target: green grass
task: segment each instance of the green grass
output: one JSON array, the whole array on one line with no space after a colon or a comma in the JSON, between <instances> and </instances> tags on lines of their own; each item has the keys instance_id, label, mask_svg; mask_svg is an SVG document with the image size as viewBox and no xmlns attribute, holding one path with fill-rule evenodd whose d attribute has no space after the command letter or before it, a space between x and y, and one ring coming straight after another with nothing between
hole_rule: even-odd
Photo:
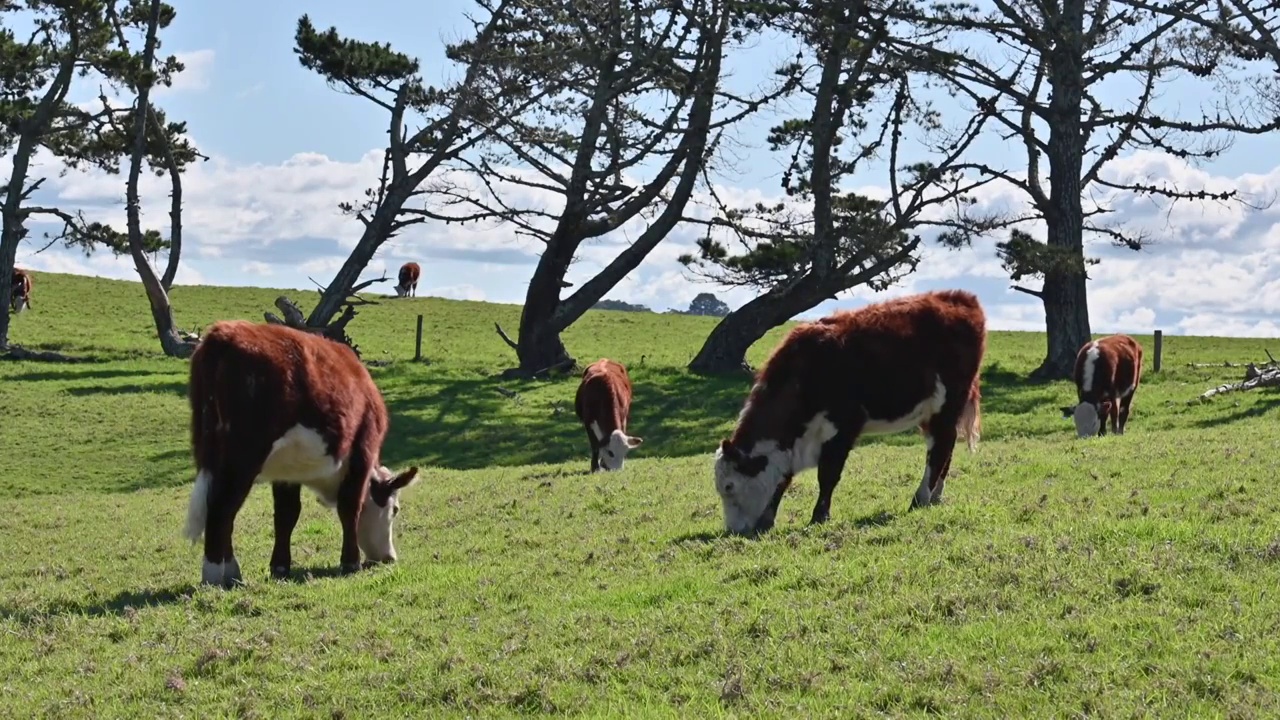
<instances>
[{"instance_id":1,"label":"green grass","mask_svg":"<svg viewBox=\"0 0 1280 720\"><path fill-rule=\"evenodd\" d=\"M984 437L977 454L957 453L944 506L906 514L923 462L924 446L913 433L862 442L851 457L827 526L805 526L817 491L813 471L802 476L783 504L775 530L757 541L722 537L709 454L734 423L747 382L693 378L681 370L714 322L710 319L592 312L565 335L571 351L586 361L606 354L629 365L637 389L632 430L646 438L621 474L587 475L586 441L571 412L575 380L515 382L491 379L513 360L492 326L514 327L519 308L433 299L393 300L364 310L351 328L367 359L391 361L372 371L394 415L385 459L425 467L424 482L407 492L397 531L399 565L337 578L338 522L309 501L294 537L295 582L270 582L271 493L255 490L237 522L237 553L249 585L231 592L198 587L200 553L179 536L193 469L187 452L186 363L158 357L143 294L136 284L43 274L36 277L35 310L15 320L15 342L98 358L82 365L0 362L0 639L0 717L501 717L543 713L647 717L1275 717L1280 711L1280 498L1276 393L1263 389L1188 406L1204 388L1238 377L1239 369L1191 369L1186 363L1259 358L1267 341L1172 337L1165 339L1165 373L1148 375L1137 396L1129 434L1081 443L1057 410L1074 396L1069 384L1035 385L1020 380L1041 357L1043 337L1028 333L992 333L984 375ZM277 291L183 286L173 293L180 323L186 329L226 317L261 318ZM411 363L415 316L424 314L427 363ZM752 350L757 363L778 338L781 328Z\"/></svg>"}]
</instances>

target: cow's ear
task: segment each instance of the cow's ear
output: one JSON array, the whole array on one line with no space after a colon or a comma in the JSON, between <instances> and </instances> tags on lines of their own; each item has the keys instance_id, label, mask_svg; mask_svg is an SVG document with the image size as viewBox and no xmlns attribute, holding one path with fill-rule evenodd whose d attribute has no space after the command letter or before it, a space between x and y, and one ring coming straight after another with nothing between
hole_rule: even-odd
<instances>
[{"instance_id":1,"label":"cow's ear","mask_svg":"<svg viewBox=\"0 0 1280 720\"><path fill-rule=\"evenodd\" d=\"M1063 418L1067 418L1071 417L1074 413L1074 406L1063 406L1061 409Z\"/></svg>"},{"instance_id":2,"label":"cow's ear","mask_svg":"<svg viewBox=\"0 0 1280 720\"><path fill-rule=\"evenodd\" d=\"M415 465L395 476L388 484L393 492L401 490L417 483L419 470Z\"/></svg>"},{"instance_id":3,"label":"cow's ear","mask_svg":"<svg viewBox=\"0 0 1280 720\"><path fill-rule=\"evenodd\" d=\"M720 445L720 452L723 458L732 462L736 460L740 455L737 449L732 443L731 439L723 439Z\"/></svg>"},{"instance_id":4,"label":"cow's ear","mask_svg":"<svg viewBox=\"0 0 1280 720\"><path fill-rule=\"evenodd\" d=\"M641 437L633 436L628 436L626 442L627 446L630 448L635 448L639 446L643 443L643 439Z\"/></svg>"}]
</instances>

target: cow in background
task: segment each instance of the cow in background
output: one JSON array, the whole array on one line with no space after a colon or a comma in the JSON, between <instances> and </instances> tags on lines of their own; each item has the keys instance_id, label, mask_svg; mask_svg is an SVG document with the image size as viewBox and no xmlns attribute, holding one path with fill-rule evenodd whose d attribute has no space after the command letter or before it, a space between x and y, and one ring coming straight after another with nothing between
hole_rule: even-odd
<instances>
[{"instance_id":1,"label":"cow in background","mask_svg":"<svg viewBox=\"0 0 1280 720\"><path fill-rule=\"evenodd\" d=\"M194 543L204 534L203 583L227 586L241 582L241 572L232 546L233 523L254 483L272 483L275 543L270 563L272 577L288 577L291 567L291 536L301 511L300 487L308 486L325 506L336 509L342 528L341 569L345 574L360 569L361 551L369 563L394 562L397 556L392 537L393 521L399 510L399 492L416 481L417 467L398 474L380 464L380 454L389 423L383 397L364 366L348 346L313 334L278 325L232 320L213 324L190 359L191 438L197 473L190 499L185 534Z\"/></svg>"},{"instance_id":2,"label":"cow in background","mask_svg":"<svg viewBox=\"0 0 1280 720\"><path fill-rule=\"evenodd\" d=\"M30 272L14 267L11 283L11 295L10 300L11 312L16 313L31 308L30 300L33 282Z\"/></svg>"},{"instance_id":3,"label":"cow in background","mask_svg":"<svg viewBox=\"0 0 1280 720\"><path fill-rule=\"evenodd\" d=\"M407 262L400 268L398 276L399 283L395 288L398 297L416 296L416 289L420 276L420 266L414 262Z\"/></svg>"},{"instance_id":4,"label":"cow in background","mask_svg":"<svg viewBox=\"0 0 1280 720\"><path fill-rule=\"evenodd\" d=\"M922 480L909 508L914 509L940 502L957 437L966 438L970 451L975 449L980 433L979 371L986 345L985 314L976 296L966 291L948 290L912 295L833 314L815 322L801 324L789 332L758 373L731 437L722 441L714 459L714 485L722 503L726 529L733 534L755 534L772 528L783 495L799 472L817 467L819 492L810 523L823 523L829 518L831 499L854 443L864 433L894 433L920 428L927 450Z\"/></svg>"},{"instance_id":5,"label":"cow in background","mask_svg":"<svg viewBox=\"0 0 1280 720\"><path fill-rule=\"evenodd\" d=\"M1073 418L1078 438L1105 435L1108 418L1115 434L1122 435L1126 428L1134 395L1139 384L1143 359L1143 349L1131 336L1116 334L1086 343L1078 352L1074 372L1078 401L1077 405L1062 407L1063 417Z\"/></svg>"},{"instance_id":6,"label":"cow in background","mask_svg":"<svg viewBox=\"0 0 1280 720\"><path fill-rule=\"evenodd\" d=\"M591 473L602 469L610 471L621 469L629 451L642 444L642 438L628 435L626 431L632 397L632 387L627 370L622 364L605 357L586 367L575 397L575 412L587 431L591 453Z\"/></svg>"}]
</instances>

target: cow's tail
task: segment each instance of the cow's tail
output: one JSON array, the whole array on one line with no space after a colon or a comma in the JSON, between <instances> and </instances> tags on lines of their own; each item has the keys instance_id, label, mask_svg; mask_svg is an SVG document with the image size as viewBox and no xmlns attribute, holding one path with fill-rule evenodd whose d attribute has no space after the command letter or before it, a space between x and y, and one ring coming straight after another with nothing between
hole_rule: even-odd
<instances>
[{"instance_id":1,"label":"cow's tail","mask_svg":"<svg viewBox=\"0 0 1280 720\"><path fill-rule=\"evenodd\" d=\"M975 375L967 400L957 423L957 430L959 437L965 439L970 452L975 452L981 433L981 395L979 385L979 376Z\"/></svg>"},{"instance_id":2,"label":"cow's tail","mask_svg":"<svg viewBox=\"0 0 1280 720\"><path fill-rule=\"evenodd\" d=\"M204 532L207 520L208 498L212 479L209 471L202 469L198 471L189 501L186 524L184 530L184 536L193 543L197 542Z\"/></svg>"}]
</instances>

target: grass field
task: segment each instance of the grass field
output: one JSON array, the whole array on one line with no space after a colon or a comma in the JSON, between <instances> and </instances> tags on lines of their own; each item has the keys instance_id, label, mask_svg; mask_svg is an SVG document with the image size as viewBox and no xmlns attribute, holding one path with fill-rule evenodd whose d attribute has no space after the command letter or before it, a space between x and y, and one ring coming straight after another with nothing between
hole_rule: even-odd
<instances>
[{"instance_id":1,"label":"grass field","mask_svg":"<svg viewBox=\"0 0 1280 720\"><path fill-rule=\"evenodd\" d=\"M14 342L96 358L85 364L0 363L0 714L4 717L501 717L540 714L645 717L1276 717L1280 709L1280 499L1276 394L1266 389L1188 405L1204 388L1239 377L1239 369L1191 369L1187 363L1265 358L1266 340L1167 337L1163 373L1146 375L1127 435L1080 442L1057 410L1074 398L1069 384L1035 385L1019 380L1042 356L1042 335L992 332L984 371L983 440L976 454L957 452L944 506L906 514L925 451L917 434L864 440L851 456L827 526L806 527L817 489L813 471L803 474L782 504L775 530L758 540L723 537L709 454L732 424L748 386L744 380L702 380L682 371L714 320L593 311L565 335L572 353L587 361L606 354L630 365L637 392L631 430L646 439L620 474L587 475L586 440L571 411L576 379L522 382L491 379L513 359L491 328L515 326L519 308L423 298L365 308L351 328L367 359L391 361L372 370L394 416L384 461L424 467L424 481L406 493L397 531L400 564L336 578L340 534L335 516L308 500L294 538L295 581L270 582L271 493L256 489L237 522L236 549L249 586L230 591L197 587L201 551L180 536L193 469L187 452L186 362L159 358L142 290L131 283L39 274L31 311L15 319ZM260 318L278 293L272 290L181 286L172 295L185 329L229 317ZM412 363L414 320L425 315L426 363ZM777 341L780 329L752 350L757 363Z\"/></svg>"}]
</instances>

